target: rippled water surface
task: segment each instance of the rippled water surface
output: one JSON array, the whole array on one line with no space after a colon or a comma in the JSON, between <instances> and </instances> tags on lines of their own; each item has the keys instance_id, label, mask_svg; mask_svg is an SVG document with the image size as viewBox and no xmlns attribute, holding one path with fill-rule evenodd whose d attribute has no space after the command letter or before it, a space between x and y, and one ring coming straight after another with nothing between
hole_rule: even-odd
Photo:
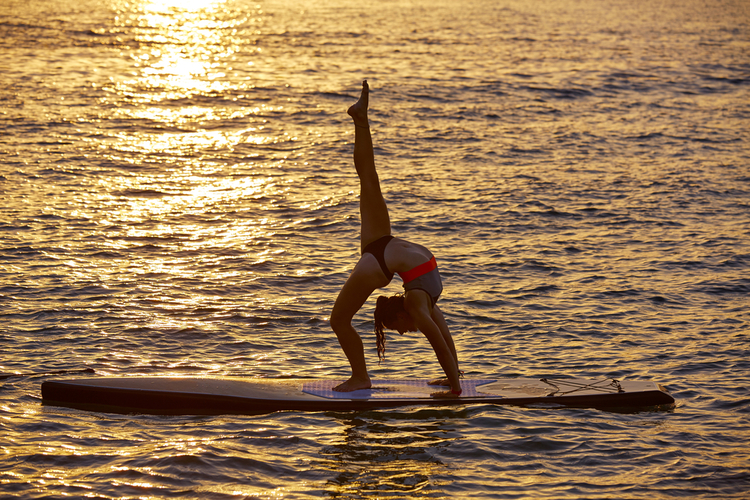
<instances>
[{"instance_id":1,"label":"rippled water surface","mask_svg":"<svg viewBox=\"0 0 750 500\"><path fill-rule=\"evenodd\" d=\"M440 302L457 344L462 369L471 377L606 377L653 380L666 385L678 401L674 409L617 412L484 406L341 413L280 413L260 416L170 417L92 413L40 405L40 383L61 375L14 376L0 380L0 496L11 498L557 498L742 498L750 488L748 345L750 278L750 66L749 3L741 1L539 0L522 1L186 0L3 0L0 14L0 372L22 374L93 368L99 375L180 374L260 377L345 378L349 367L327 322L332 303L358 257L358 184L351 160L353 129L345 112L366 77L372 86L371 115L379 172L396 233L428 246L438 257L446 289ZM355 319L374 377L433 378L441 371L426 340L417 334L389 337L388 359L377 366L370 301Z\"/></svg>"}]
</instances>

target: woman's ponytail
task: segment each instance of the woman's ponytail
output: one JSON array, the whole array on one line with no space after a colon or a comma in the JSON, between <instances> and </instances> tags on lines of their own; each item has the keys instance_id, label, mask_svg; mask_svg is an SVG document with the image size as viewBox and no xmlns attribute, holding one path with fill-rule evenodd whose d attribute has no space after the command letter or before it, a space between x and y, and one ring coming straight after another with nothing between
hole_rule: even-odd
<instances>
[{"instance_id":1,"label":"woman's ponytail","mask_svg":"<svg viewBox=\"0 0 750 500\"><path fill-rule=\"evenodd\" d=\"M381 296L377 298L374 318L377 350L379 362L385 358L385 324L390 323L397 320L399 312L405 312L404 305L404 297L401 295L395 295L390 297Z\"/></svg>"}]
</instances>

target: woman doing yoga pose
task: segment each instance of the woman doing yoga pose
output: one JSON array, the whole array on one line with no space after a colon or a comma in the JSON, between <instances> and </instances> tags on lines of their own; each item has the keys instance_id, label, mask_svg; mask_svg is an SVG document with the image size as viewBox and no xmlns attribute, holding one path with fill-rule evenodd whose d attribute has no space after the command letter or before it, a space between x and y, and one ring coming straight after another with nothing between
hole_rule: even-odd
<instances>
[{"instance_id":1,"label":"woman doing yoga pose","mask_svg":"<svg viewBox=\"0 0 750 500\"><path fill-rule=\"evenodd\" d=\"M442 313L436 303L443 288L434 255L423 246L392 236L388 210L381 191L374 161L374 153L367 112L368 108L369 87L365 80L360 99L347 112L354 119L355 131L354 162L360 181L361 243L362 255L338 296L331 314L331 325L351 365L353 375L346 381L333 389L342 392L371 388L371 382L366 365L362 340L351 324L353 318L373 291L389 284L395 271L403 278L405 292L403 296L379 297L376 302L375 326L379 359L383 357L385 343L384 328L396 330L401 334L408 331L421 331L429 341L447 378L435 380L430 384L450 386L450 391L436 392L433 396L446 397L461 395L457 354L451 335Z\"/></svg>"}]
</instances>

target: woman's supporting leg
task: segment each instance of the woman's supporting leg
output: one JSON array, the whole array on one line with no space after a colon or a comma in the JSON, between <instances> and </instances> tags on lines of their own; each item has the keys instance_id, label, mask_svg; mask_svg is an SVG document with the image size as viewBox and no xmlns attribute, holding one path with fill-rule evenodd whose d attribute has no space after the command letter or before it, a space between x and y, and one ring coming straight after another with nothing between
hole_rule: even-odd
<instances>
[{"instance_id":1,"label":"woman's supporting leg","mask_svg":"<svg viewBox=\"0 0 750 500\"><path fill-rule=\"evenodd\" d=\"M369 98L369 87L365 80L362 87L362 92L359 101L349 108L348 112L353 118L355 126L354 164L360 180L361 248L383 236L391 234L390 221L387 207L381 192L378 175L375 166L373 146L367 113Z\"/></svg>"},{"instance_id":2,"label":"woman's supporting leg","mask_svg":"<svg viewBox=\"0 0 750 500\"><path fill-rule=\"evenodd\" d=\"M365 362L364 347L361 338L352 325L352 319L370 295L376 288L387 285L387 280L383 275L375 258L369 254L364 254L360 260L337 297L331 315L330 324L350 364L352 371L351 378L333 389L337 391L350 391L372 387Z\"/></svg>"}]
</instances>

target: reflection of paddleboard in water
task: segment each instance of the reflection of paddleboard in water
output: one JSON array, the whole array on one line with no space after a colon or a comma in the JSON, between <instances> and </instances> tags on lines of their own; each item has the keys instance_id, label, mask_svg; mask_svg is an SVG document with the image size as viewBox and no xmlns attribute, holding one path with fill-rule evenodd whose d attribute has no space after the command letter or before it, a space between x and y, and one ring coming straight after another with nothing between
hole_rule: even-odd
<instances>
[{"instance_id":1,"label":"reflection of paddleboard in water","mask_svg":"<svg viewBox=\"0 0 750 500\"><path fill-rule=\"evenodd\" d=\"M480 404L583 407L600 408L672 405L675 401L664 388L653 382L571 379L533 379L527 378L478 380L462 379L462 396L454 398L438 398L430 395L435 392L444 391L444 387L428 385L428 380L373 380L373 388L343 393L331 390L342 381L334 380L283 380L224 378L114 377L48 381L42 384L43 403L86 410L125 413L174 414L259 414L284 410L307 411L337 411L362 410L408 406L446 406Z\"/></svg>"}]
</instances>

